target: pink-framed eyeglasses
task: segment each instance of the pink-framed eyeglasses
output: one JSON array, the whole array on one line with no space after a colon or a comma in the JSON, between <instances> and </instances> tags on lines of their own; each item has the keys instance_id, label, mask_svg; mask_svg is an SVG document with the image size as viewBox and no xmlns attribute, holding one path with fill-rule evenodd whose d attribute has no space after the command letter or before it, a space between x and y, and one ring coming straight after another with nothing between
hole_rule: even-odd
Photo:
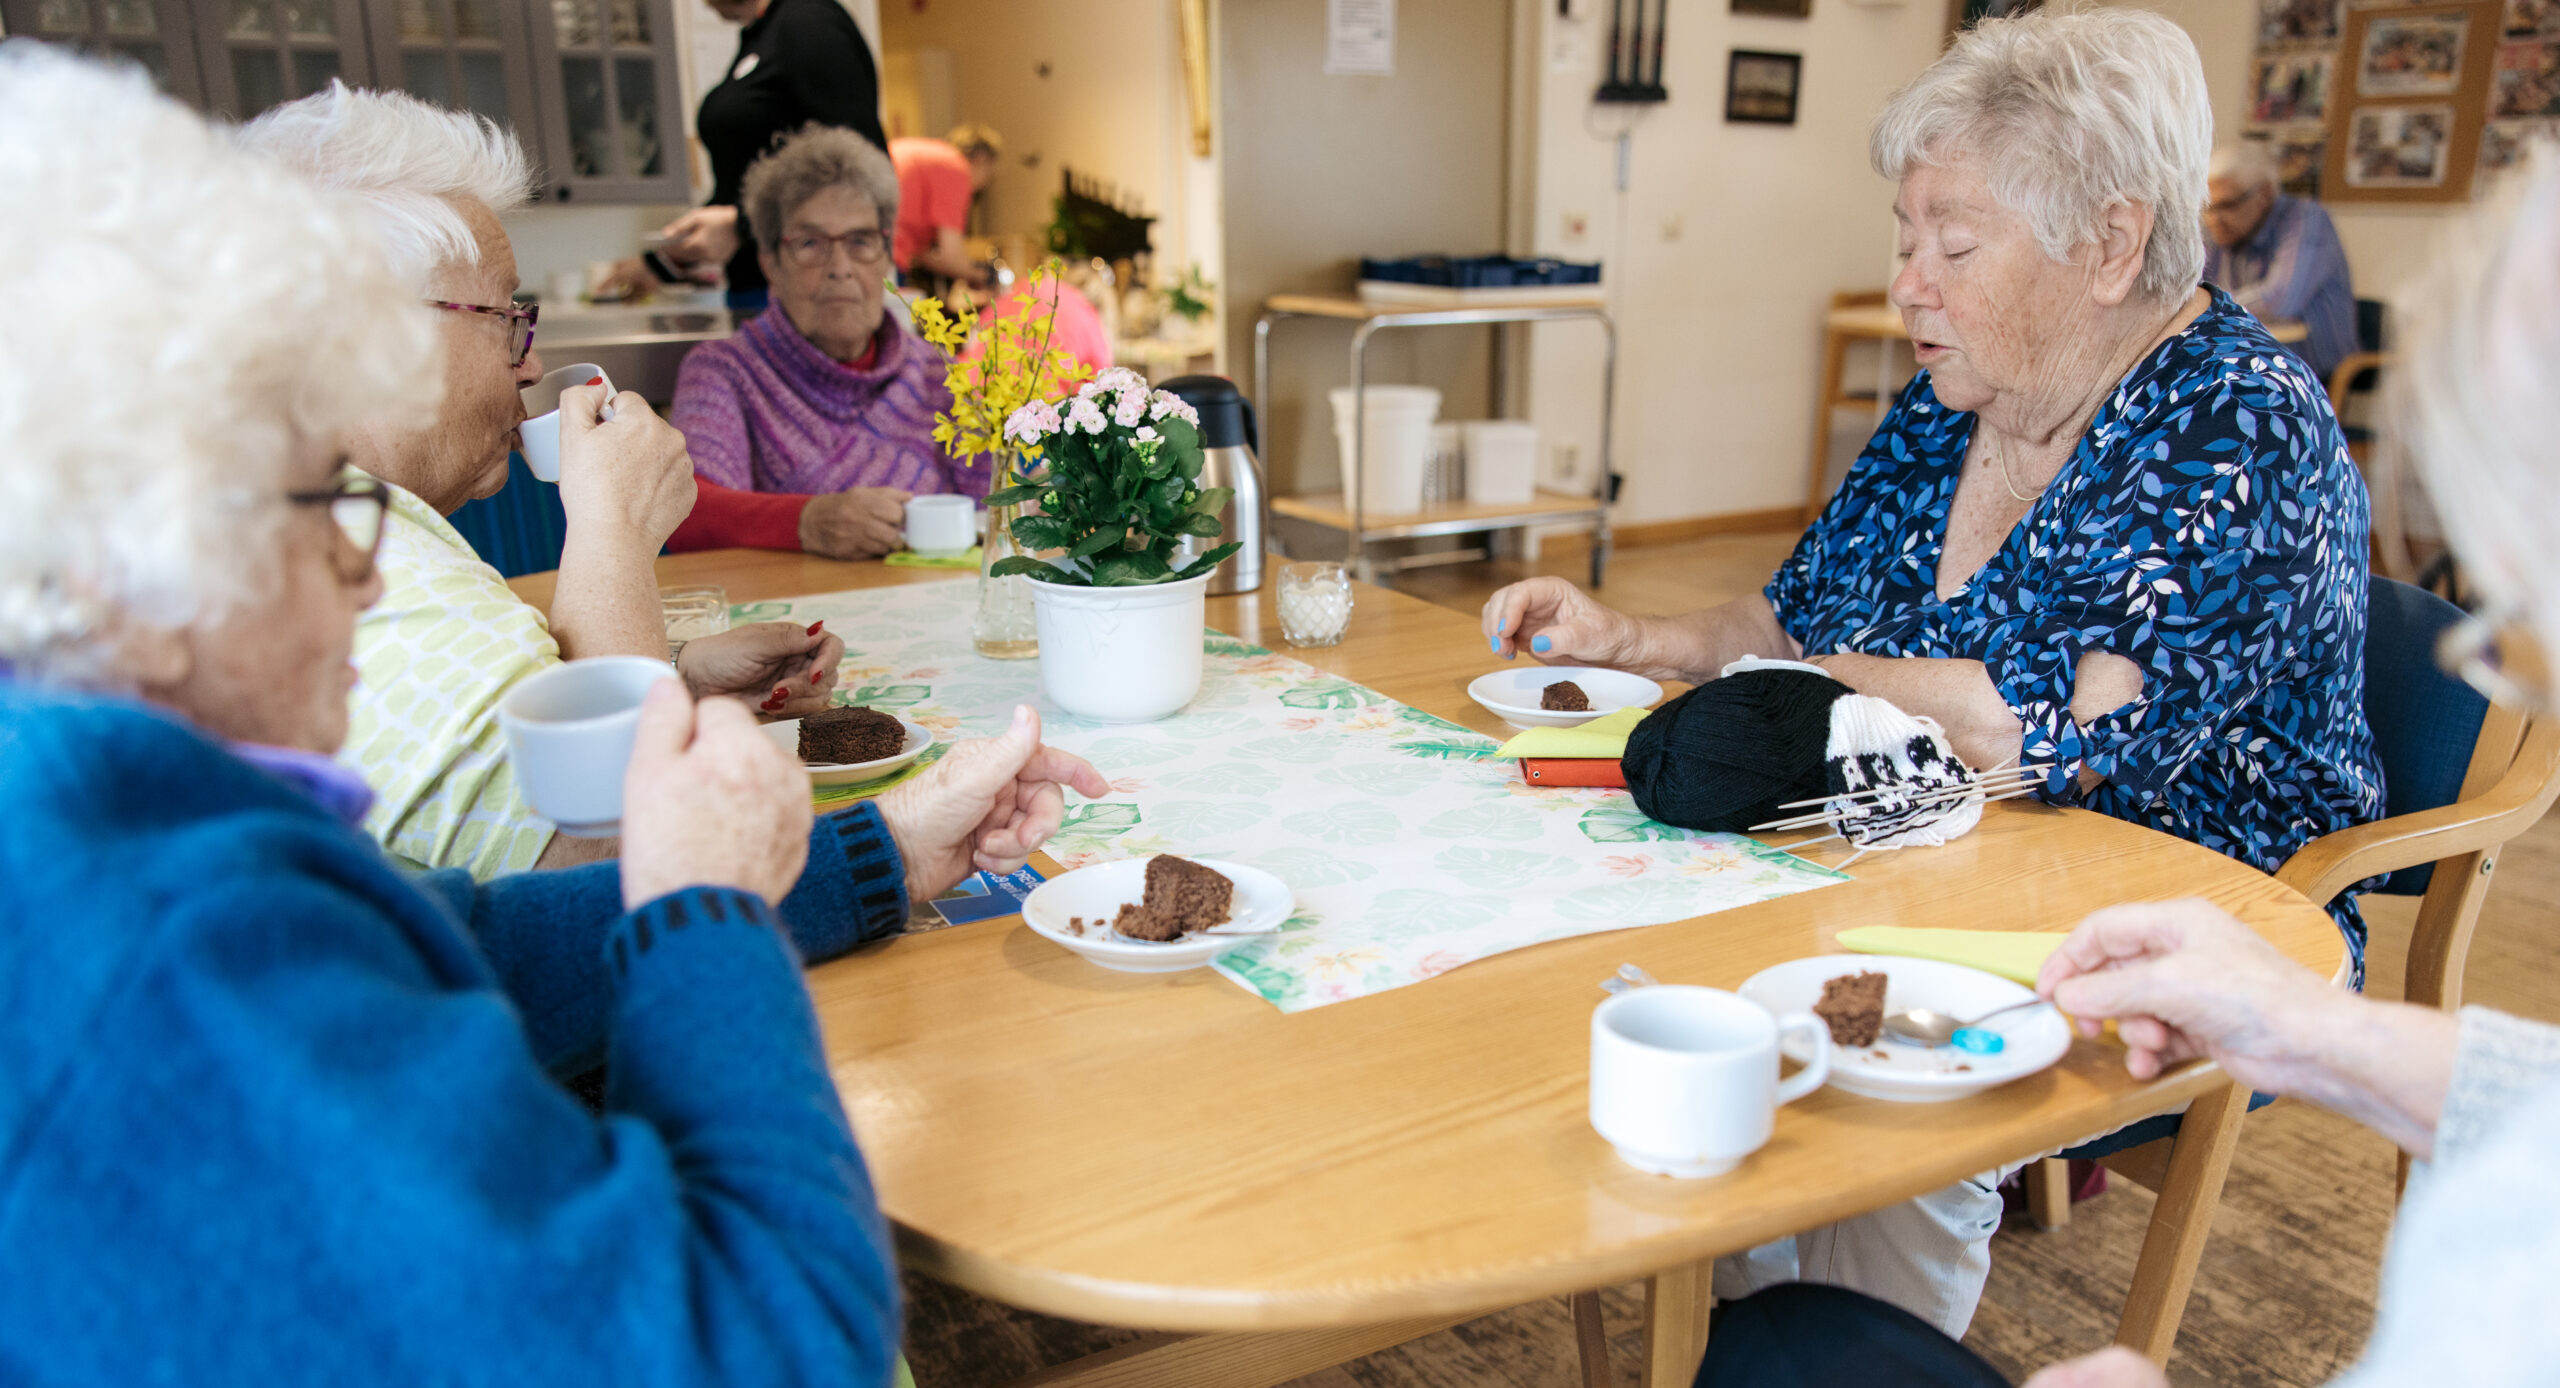
<instances>
[{"instance_id":1,"label":"pink-framed eyeglasses","mask_svg":"<svg viewBox=\"0 0 2560 1388\"><path fill-rule=\"evenodd\" d=\"M507 323L511 346L511 366L521 366L530 354L535 334L539 305L490 306L428 299L424 301L429 307L443 311L479 314L503 319Z\"/></svg>"}]
</instances>

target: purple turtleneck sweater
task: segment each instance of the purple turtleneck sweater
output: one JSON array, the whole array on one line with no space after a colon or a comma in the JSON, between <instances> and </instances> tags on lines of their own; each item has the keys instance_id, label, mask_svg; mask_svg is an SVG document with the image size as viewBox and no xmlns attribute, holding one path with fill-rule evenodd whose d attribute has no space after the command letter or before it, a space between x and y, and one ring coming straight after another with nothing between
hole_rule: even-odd
<instances>
[{"instance_id":1,"label":"purple turtleneck sweater","mask_svg":"<svg viewBox=\"0 0 2560 1388\"><path fill-rule=\"evenodd\" d=\"M681 367L669 419L685 436L702 490L695 512L668 542L677 551L741 544L797 549L798 513L809 497L864 486L893 487L916 493L954 492L983 497L990 487L992 468L956 466L932 438L935 414L949 406L943 355L907 330L896 313L884 313L866 364L835 362L801 335L778 306L748 321L730 338L696 346Z\"/></svg>"}]
</instances>

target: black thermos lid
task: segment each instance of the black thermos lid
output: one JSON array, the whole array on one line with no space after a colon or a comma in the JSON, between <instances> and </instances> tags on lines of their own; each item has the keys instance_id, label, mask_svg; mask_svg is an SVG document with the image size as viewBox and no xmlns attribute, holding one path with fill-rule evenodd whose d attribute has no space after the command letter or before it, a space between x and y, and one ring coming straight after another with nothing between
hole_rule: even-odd
<instances>
[{"instance_id":1,"label":"black thermos lid","mask_svg":"<svg viewBox=\"0 0 2560 1388\"><path fill-rule=\"evenodd\" d=\"M1250 407L1233 381L1216 375L1202 374L1174 378L1157 387L1180 397L1198 412L1202 447L1211 449L1243 445L1251 448Z\"/></svg>"}]
</instances>

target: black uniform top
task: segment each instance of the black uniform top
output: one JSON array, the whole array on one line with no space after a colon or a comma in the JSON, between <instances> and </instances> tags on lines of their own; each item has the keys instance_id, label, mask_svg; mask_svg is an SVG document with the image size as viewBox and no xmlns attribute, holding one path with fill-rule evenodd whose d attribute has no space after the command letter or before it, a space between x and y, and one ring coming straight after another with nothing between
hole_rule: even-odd
<instances>
[{"instance_id":1,"label":"black uniform top","mask_svg":"<svg viewBox=\"0 0 2560 1388\"><path fill-rule=\"evenodd\" d=\"M697 113L697 128L715 178L708 204L739 206L745 171L780 138L812 122L851 129L885 151L875 62L858 27L837 0L773 0L764 13L741 30L739 50L721 81L706 92ZM731 290L760 290L766 285L742 208L740 249L726 268Z\"/></svg>"}]
</instances>

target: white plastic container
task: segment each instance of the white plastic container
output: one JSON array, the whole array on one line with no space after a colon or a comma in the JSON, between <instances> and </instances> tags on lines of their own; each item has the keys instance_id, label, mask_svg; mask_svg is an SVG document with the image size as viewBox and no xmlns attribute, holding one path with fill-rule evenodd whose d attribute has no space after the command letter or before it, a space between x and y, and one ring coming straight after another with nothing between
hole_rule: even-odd
<instances>
[{"instance_id":1,"label":"white plastic container","mask_svg":"<svg viewBox=\"0 0 2560 1388\"><path fill-rule=\"evenodd\" d=\"M1476 420L1462 424L1467 501L1482 504L1517 504L1532 501L1539 444L1539 431L1533 423L1514 420Z\"/></svg>"},{"instance_id":2,"label":"white plastic container","mask_svg":"<svg viewBox=\"0 0 2560 1388\"><path fill-rule=\"evenodd\" d=\"M1347 497L1358 471L1359 493L1366 515L1407 515L1422 509L1425 474L1432 447L1432 429L1442 397L1435 388L1373 384L1365 390L1366 438L1356 470L1352 461L1362 442L1357 436L1353 389L1344 386L1330 391Z\"/></svg>"},{"instance_id":3,"label":"white plastic container","mask_svg":"<svg viewBox=\"0 0 2560 1388\"><path fill-rule=\"evenodd\" d=\"M1197 694L1203 677L1206 590L1210 574L1186 580L1145 586L1094 588L1031 581L1043 693L1057 708L1076 717L1103 723L1149 722L1177 712Z\"/></svg>"}]
</instances>

